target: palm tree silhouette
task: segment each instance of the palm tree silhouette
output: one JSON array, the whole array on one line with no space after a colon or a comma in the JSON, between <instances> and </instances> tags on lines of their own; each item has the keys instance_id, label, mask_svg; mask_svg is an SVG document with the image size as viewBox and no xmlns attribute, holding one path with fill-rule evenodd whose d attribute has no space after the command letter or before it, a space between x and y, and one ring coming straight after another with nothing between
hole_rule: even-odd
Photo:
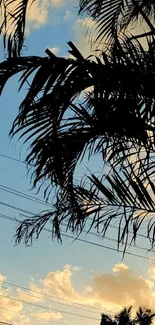
<instances>
[{"instance_id":1,"label":"palm tree silhouette","mask_svg":"<svg viewBox=\"0 0 155 325\"><path fill-rule=\"evenodd\" d=\"M21 2L20 11L14 6L12 17L17 28L8 36L8 30L5 34L5 46L8 38L8 59L0 64L0 91L2 91L8 79L18 72L22 72L20 89L30 76L34 75L27 94L20 107L19 114L13 124L11 136L20 132L20 138L24 137L31 142L27 163L33 167L33 185L38 186L48 180L49 184L45 191L45 198L49 198L52 188L56 187L56 196L51 210L24 221L19 225L16 235L16 241L20 242L23 238L27 244L34 236L38 236L47 222L51 220L53 236L61 239L61 225L66 221L66 228L79 234L89 222L89 230L93 227L101 231L104 236L110 224L118 219L118 248L120 243L126 248L128 243L136 240L137 233L144 219L148 221L147 234L153 247L155 239L155 230L154 217L155 205L153 197L155 193L154 176L154 163L155 128L154 124L155 84L154 12L154 1L119 0L114 2L105 0L92 1L80 0L79 14L87 12L96 22L97 34L97 42L106 37L108 46L100 52L100 57L94 56L85 59L73 43L69 42L71 58L61 58L56 56L47 49L47 57L21 57L20 53L23 45L26 9L29 1ZM100 154L103 159L103 166L108 166L110 173L105 173L99 178L94 175L90 175L86 178L87 182L76 183L74 175L77 165L86 151L89 157ZM148 32L134 37L126 31L131 22L138 22L141 18L148 26ZM146 50L139 41L142 36L148 44ZM11 14L6 10L4 28ZM78 96L85 91L85 98L80 100ZM132 226L133 236L128 238ZM91 86L92 92L87 91Z\"/></svg>"},{"instance_id":2,"label":"palm tree silhouette","mask_svg":"<svg viewBox=\"0 0 155 325\"><path fill-rule=\"evenodd\" d=\"M133 325L137 324L142 325L151 325L155 316L155 314L150 311L152 310L148 309L139 307L138 312L137 310L135 318L132 318L131 315L132 307L127 308L129 309L125 308L120 312L113 317L113 318L105 314L102 314L100 325Z\"/></svg>"}]
</instances>

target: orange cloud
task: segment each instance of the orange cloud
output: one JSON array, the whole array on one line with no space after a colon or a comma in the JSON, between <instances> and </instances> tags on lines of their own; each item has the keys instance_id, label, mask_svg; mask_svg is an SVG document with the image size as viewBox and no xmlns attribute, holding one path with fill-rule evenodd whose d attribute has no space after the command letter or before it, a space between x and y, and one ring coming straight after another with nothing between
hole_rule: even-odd
<instances>
[{"instance_id":1,"label":"orange cloud","mask_svg":"<svg viewBox=\"0 0 155 325\"><path fill-rule=\"evenodd\" d=\"M134 309L138 309L139 305L154 309L155 299L155 292L154 288L155 280L155 264L150 266L146 277L139 276L133 272L130 267L123 263L115 264L111 272L104 272L93 275L89 275L89 286L84 286L83 291L81 292L77 290L73 280L73 276L77 271L81 271L82 267L67 265L61 270L52 271L47 274L45 278L41 279L39 284L33 284L31 283L29 287L31 291L26 292L32 296L26 296L24 290L16 290L16 298L32 303L32 306L27 306L26 304L7 298L8 295L11 295L7 289L0 288L0 293L6 297L0 297L0 309L2 307L1 320L5 322L10 322L14 325L28 325L31 320L31 316L48 321L62 319L63 310L68 310L66 303L71 306L74 302L88 306L93 306L113 312L117 312L125 306L133 305ZM33 303L37 304L39 301L44 302L44 306L50 307L50 303L53 303L54 297L64 299L65 306L63 309L63 301L59 301L60 306L58 312L52 310L44 310L40 305L37 307L33 306ZM28 314L26 318L22 315L25 307ZM96 317L100 319L100 310ZM0 275L1 280L5 278L4 276ZM3 308L9 310L3 312ZM39 292L35 294L32 290Z\"/></svg>"},{"instance_id":2,"label":"orange cloud","mask_svg":"<svg viewBox=\"0 0 155 325\"><path fill-rule=\"evenodd\" d=\"M32 313L32 316L34 316L47 321L50 320L58 320L62 318L62 316L60 312L52 312L48 311L50 312L41 311L41 312Z\"/></svg>"}]
</instances>

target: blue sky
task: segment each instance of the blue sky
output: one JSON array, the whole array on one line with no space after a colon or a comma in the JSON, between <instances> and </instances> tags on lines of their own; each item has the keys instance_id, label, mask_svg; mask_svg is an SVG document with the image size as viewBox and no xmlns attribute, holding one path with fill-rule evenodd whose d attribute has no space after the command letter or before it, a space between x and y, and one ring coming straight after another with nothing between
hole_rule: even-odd
<instances>
[{"instance_id":1,"label":"blue sky","mask_svg":"<svg viewBox=\"0 0 155 325\"><path fill-rule=\"evenodd\" d=\"M63 245L51 240L50 233L42 232L39 240L35 241L31 247L26 247L22 244L15 247L12 241L15 231L15 223L0 217L0 285L0 317L0 321L7 321L13 325L42 324L50 324L50 321L57 321L63 324L78 324L79 320L86 324L99 324L99 320L93 320L63 313L65 311L100 319L100 311L92 308L114 311L118 310L125 304L132 304L136 307L140 304L147 304L154 305L155 297L154 285L155 277L155 265L148 260L127 255L121 264L122 255L106 249L77 241L73 243L71 239L63 238ZM44 56L45 48L51 48L61 56L66 56L68 49L67 42L71 40L87 56L90 52L90 47L85 38L85 31L86 19L77 17L77 8L78 2L63 0L53 0L53 4L45 0L36 3L31 7L28 17L24 55L39 55ZM0 184L34 196L35 192L31 191L30 178L27 174L26 166L19 162L6 158L2 154L18 159L22 143L14 139L10 141L8 134L12 123L18 111L18 106L24 95L26 88L18 94L18 78L14 77L7 85L0 100L1 113L0 126L1 133L0 150ZM39 212L45 208L41 203L36 203L0 190L0 214L18 218L21 216L18 211L1 203L7 204L33 212ZM15 291L10 290L11 286L5 283L6 282L29 288L44 294L38 298L27 296L19 289ZM88 235L87 239L94 242L116 248L116 243L106 240L102 241L93 236ZM60 304L47 302L45 294L49 295L48 299L52 300L52 295L62 299L56 302L63 303L67 300L71 301L65 306ZM88 305L88 311L78 310L73 307L72 301ZM92 170L100 170L101 166L100 161L94 159L91 163ZM129 252L145 256L144 251L133 248ZM139 238L138 244L144 247L148 245L144 238ZM108 233L109 237L116 238L115 230L111 229ZM83 172L87 165L86 160L78 173ZM43 199L43 195L41 191L36 197ZM13 297L19 301L9 299L1 296ZM25 156L25 147L21 155L22 160ZM147 256L154 258L154 253L150 252ZM0 59L4 59L3 51L0 52ZM34 303L44 307L34 307ZM42 322L34 317L43 318ZM75 305L82 309L87 307ZM28 305L20 300L33 304ZM93 21L86 21L91 25ZM53 311L54 307L60 311ZM33 295L32 291L28 293Z\"/></svg>"}]
</instances>

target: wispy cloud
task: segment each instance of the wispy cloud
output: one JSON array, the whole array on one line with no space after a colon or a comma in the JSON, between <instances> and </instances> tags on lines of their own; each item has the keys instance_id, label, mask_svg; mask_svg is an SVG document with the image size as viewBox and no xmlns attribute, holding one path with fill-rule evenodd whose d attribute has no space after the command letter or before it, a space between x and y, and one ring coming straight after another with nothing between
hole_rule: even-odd
<instances>
[{"instance_id":1,"label":"wispy cloud","mask_svg":"<svg viewBox=\"0 0 155 325\"><path fill-rule=\"evenodd\" d=\"M70 10L66 10L65 13L64 17L62 18L65 20L69 19L71 16L71 11Z\"/></svg>"},{"instance_id":2,"label":"wispy cloud","mask_svg":"<svg viewBox=\"0 0 155 325\"><path fill-rule=\"evenodd\" d=\"M48 47L48 48L53 54L58 55L60 51L60 48L56 47Z\"/></svg>"}]
</instances>

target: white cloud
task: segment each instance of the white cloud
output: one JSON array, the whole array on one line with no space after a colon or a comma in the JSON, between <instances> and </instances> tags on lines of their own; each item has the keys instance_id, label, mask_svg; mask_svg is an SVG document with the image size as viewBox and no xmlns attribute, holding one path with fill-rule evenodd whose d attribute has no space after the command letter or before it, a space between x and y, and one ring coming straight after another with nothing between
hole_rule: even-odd
<instances>
[{"instance_id":1,"label":"white cloud","mask_svg":"<svg viewBox=\"0 0 155 325\"><path fill-rule=\"evenodd\" d=\"M57 272L52 272L48 273L45 279L41 280L41 282L44 286L44 290L46 290L63 299L74 300L78 300L80 299L80 295L79 294L75 289L73 285L72 278L72 273L71 269L67 267L67 269L65 266L65 269L61 271L59 270L55 271Z\"/></svg>"},{"instance_id":2,"label":"white cloud","mask_svg":"<svg viewBox=\"0 0 155 325\"><path fill-rule=\"evenodd\" d=\"M75 266L72 268L74 272L78 272L82 270L84 268L80 266Z\"/></svg>"},{"instance_id":3,"label":"white cloud","mask_svg":"<svg viewBox=\"0 0 155 325\"><path fill-rule=\"evenodd\" d=\"M148 271L148 275L149 279L154 280L155 280L155 265L153 264L152 264L149 269Z\"/></svg>"},{"instance_id":4,"label":"white cloud","mask_svg":"<svg viewBox=\"0 0 155 325\"><path fill-rule=\"evenodd\" d=\"M6 280L6 277L2 274L0 274L0 284L1 286L2 282Z\"/></svg>"},{"instance_id":5,"label":"white cloud","mask_svg":"<svg viewBox=\"0 0 155 325\"><path fill-rule=\"evenodd\" d=\"M60 48L56 47L50 47L48 48L53 54L58 55L59 51L60 53Z\"/></svg>"},{"instance_id":6,"label":"white cloud","mask_svg":"<svg viewBox=\"0 0 155 325\"><path fill-rule=\"evenodd\" d=\"M64 17L62 18L65 20L69 19L71 16L71 11L70 10L66 10L65 13Z\"/></svg>"},{"instance_id":7,"label":"white cloud","mask_svg":"<svg viewBox=\"0 0 155 325\"><path fill-rule=\"evenodd\" d=\"M49 2L44 0L36 0L38 1L33 1L33 2L28 9L27 16L27 24L33 24L33 27L36 28L40 27L40 26L45 24L47 22L48 16L48 12Z\"/></svg>"}]
</instances>

